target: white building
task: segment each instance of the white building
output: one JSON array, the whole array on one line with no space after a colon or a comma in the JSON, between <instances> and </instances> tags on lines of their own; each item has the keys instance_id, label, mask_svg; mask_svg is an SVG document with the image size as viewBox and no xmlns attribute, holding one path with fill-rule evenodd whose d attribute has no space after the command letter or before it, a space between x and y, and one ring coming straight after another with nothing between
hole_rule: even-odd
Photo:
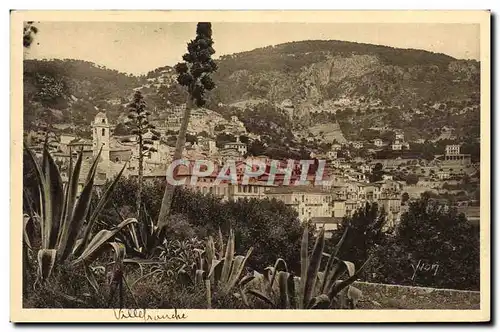
<instances>
[{"instance_id":1,"label":"white building","mask_svg":"<svg viewBox=\"0 0 500 332\"><path fill-rule=\"evenodd\" d=\"M446 145L445 151L447 156L459 155L460 153L460 145Z\"/></svg>"},{"instance_id":2,"label":"white building","mask_svg":"<svg viewBox=\"0 0 500 332\"><path fill-rule=\"evenodd\" d=\"M224 145L224 149L233 149L237 151L241 154L239 155L245 155L247 152L247 145L244 143L240 142L239 138L237 138L236 142L227 143Z\"/></svg>"},{"instance_id":3,"label":"white building","mask_svg":"<svg viewBox=\"0 0 500 332\"><path fill-rule=\"evenodd\" d=\"M107 118L105 112L99 112L95 117L91 125L92 129L93 141L93 155L96 156L99 152L102 147L102 151L100 157L101 160L100 163L104 169L108 169L109 164L110 146L110 125Z\"/></svg>"},{"instance_id":4,"label":"white building","mask_svg":"<svg viewBox=\"0 0 500 332\"><path fill-rule=\"evenodd\" d=\"M303 222L319 217L332 217L332 208L331 204L332 198L331 193L319 188L306 186L301 187L299 186L281 186L266 192L266 196L270 198L274 198L283 202L297 211L299 220Z\"/></svg>"}]
</instances>

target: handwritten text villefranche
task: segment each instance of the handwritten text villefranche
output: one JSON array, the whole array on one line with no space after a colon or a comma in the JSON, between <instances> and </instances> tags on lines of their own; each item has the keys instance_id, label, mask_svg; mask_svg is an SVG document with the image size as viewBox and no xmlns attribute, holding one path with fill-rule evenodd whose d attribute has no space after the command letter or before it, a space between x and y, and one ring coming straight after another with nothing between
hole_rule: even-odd
<instances>
[{"instance_id":1,"label":"handwritten text villefranche","mask_svg":"<svg viewBox=\"0 0 500 332\"><path fill-rule=\"evenodd\" d=\"M151 322L158 321L156 322L165 321L176 321L188 319L186 313L179 313L177 309L173 309L172 312L164 313L155 312L155 310L149 309L143 309L114 309L114 315L117 320L133 320L140 319L146 322L147 321Z\"/></svg>"}]
</instances>

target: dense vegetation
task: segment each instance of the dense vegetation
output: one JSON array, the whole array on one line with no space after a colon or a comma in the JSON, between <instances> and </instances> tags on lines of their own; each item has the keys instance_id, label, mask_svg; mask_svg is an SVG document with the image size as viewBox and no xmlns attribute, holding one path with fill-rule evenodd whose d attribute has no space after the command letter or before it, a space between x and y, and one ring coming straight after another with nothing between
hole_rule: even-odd
<instances>
[{"instance_id":1,"label":"dense vegetation","mask_svg":"<svg viewBox=\"0 0 500 332\"><path fill-rule=\"evenodd\" d=\"M127 217L133 209L137 184L130 180L121 183L120 174L101 191L97 192L93 188L99 156L94 159L82 191L78 194L78 184L83 156L79 154L75 163L70 163L68 185L63 187L60 170L45 145L41 163L31 150L26 150L31 167L26 168L25 179L35 179L25 189L23 253L23 298L25 307L111 307L116 308L131 307L164 308L172 305L172 299L185 298L174 307L193 308L243 308L300 309L355 308L362 292L353 286L366 264L357 269L353 263L339 259L338 255L344 235L325 260L325 232L321 229L313 244L309 242L312 229L299 223L295 211L275 200L247 200L224 203L210 195L206 196L177 189L167 227L160 228L153 225L154 213L159 213L158 199L153 190L161 196L163 189L161 184L155 182L145 193L143 201L145 208L137 213L138 219ZM219 235L215 241L212 235L217 227ZM40 200L33 199L33 194L40 194ZM207 240L199 240L198 236L203 236ZM236 254L247 251L245 256ZM167 287L173 290L163 293Z\"/></svg>"},{"instance_id":2,"label":"dense vegetation","mask_svg":"<svg viewBox=\"0 0 500 332\"><path fill-rule=\"evenodd\" d=\"M479 290L480 283L479 228L475 225L471 224L463 214L458 214L456 210L438 205L430 199L429 195L424 195L421 199L409 203L409 211L403 214L401 221L395 228L386 233L382 231L385 224L385 213L378 208L376 204L366 206L355 213L353 217L345 219L336 236L332 237L333 243L339 238L346 227L350 230L344 244L344 259L352 261L357 264L371 256L372 259L363 276L365 280L375 282L391 284L422 286L440 288L472 290Z\"/></svg>"}]
</instances>

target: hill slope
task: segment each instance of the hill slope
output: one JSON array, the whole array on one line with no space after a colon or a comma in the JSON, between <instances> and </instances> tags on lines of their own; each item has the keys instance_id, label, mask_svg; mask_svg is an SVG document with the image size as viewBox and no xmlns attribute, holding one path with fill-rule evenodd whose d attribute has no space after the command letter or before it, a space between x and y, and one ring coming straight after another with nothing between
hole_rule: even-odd
<instances>
[{"instance_id":1,"label":"hill slope","mask_svg":"<svg viewBox=\"0 0 500 332\"><path fill-rule=\"evenodd\" d=\"M298 131L329 124L338 133L337 122L345 138L354 139L373 126L405 129L412 138L434 139L441 136L443 126L452 127L455 137L479 137L479 65L477 61L457 60L449 56L420 50L398 49L384 46L338 41L301 41L266 47L231 55L226 55L217 60L219 68L214 77L217 87L210 93L208 107L226 116L239 115L245 124L254 125L262 133L266 126L256 126L252 117L258 113L259 118L268 112L278 112L277 119L287 122L282 127ZM52 108L58 121L88 124L96 112L94 106L106 108L112 120L118 118L134 89L143 90L150 109L164 110L170 103L179 104L185 100L185 94L175 81L175 73L170 66L159 67L142 77L135 77L97 66L88 62L73 60L44 61L30 60L25 62L25 118L29 122L38 119L41 109ZM259 113L253 112L259 103L264 105ZM328 113L326 118L317 114ZM289 105L284 111L283 104Z\"/></svg>"}]
</instances>

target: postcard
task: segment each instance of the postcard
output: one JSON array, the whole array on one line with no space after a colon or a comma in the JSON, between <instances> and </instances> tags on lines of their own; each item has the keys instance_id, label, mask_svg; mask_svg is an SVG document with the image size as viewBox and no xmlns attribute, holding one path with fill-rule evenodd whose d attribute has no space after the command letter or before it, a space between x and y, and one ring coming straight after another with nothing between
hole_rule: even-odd
<instances>
[{"instance_id":1,"label":"postcard","mask_svg":"<svg viewBox=\"0 0 500 332\"><path fill-rule=\"evenodd\" d=\"M11 11L11 322L115 322L120 323L265 322L488 322L491 318L490 267L490 11L15 11Z\"/></svg>"}]
</instances>

